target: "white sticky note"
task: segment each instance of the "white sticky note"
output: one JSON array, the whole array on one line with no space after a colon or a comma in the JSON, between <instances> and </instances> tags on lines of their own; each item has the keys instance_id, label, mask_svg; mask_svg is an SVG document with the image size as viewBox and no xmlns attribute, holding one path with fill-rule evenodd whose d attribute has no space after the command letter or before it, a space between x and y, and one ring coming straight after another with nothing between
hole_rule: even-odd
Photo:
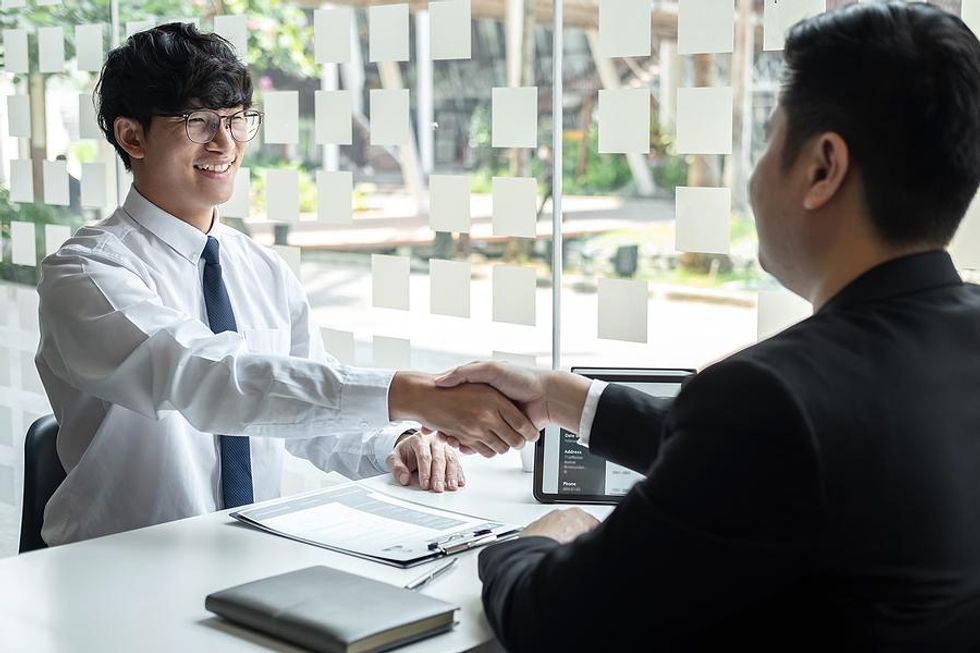
<instances>
[{"instance_id":1,"label":"white sticky note","mask_svg":"<svg viewBox=\"0 0 980 653\"><path fill-rule=\"evenodd\" d=\"M678 88L677 93L677 115L676 153L681 154L731 154L733 141L733 95L731 87L706 87L702 88Z\"/></svg>"},{"instance_id":2,"label":"white sticky note","mask_svg":"<svg viewBox=\"0 0 980 653\"><path fill-rule=\"evenodd\" d=\"M405 61L409 60L409 8L407 3L384 5L369 6L369 61L374 62Z\"/></svg>"},{"instance_id":3,"label":"white sticky note","mask_svg":"<svg viewBox=\"0 0 980 653\"><path fill-rule=\"evenodd\" d=\"M620 340L643 343L647 342L649 291L647 281L601 278L598 281L598 338Z\"/></svg>"},{"instance_id":4,"label":"white sticky note","mask_svg":"<svg viewBox=\"0 0 980 653\"><path fill-rule=\"evenodd\" d=\"M353 224L353 211L352 207L353 187L353 177L351 171L330 171L318 170L316 175L318 210L318 221L328 224L341 225L348 225Z\"/></svg>"},{"instance_id":5,"label":"white sticky note","mask_svg":"<svg viewBox=\"0 0 980 653\"><path fill-rule=\"evenodd\" d=\"M535 178L519 177L492 177L492 188L493 207L492 212L492 235L531 238L536 237L536 182Z\"/></svg>"},{"instance_id":6,"label":"white sticky note","mask_svg":"<svg viewBox=\"0 0 980 653\"><path fill-rule=\"evenodd\" d=\"M675 249L680 252L691 252L729 254L730 232L731 193L730 188L697 187L676 187L676 212Z\"/></svg>"},{"instance_id":7,"label":"white sticky note","mask_svg":"<svg viewBox=\"0 0 980 653\"><path fill-rule=\"evenodd\" d=\"M15 159L10 161L10 197L11 201L19 203L32 203L34 199L33 164L31 160L27 160Z\"/></svg>"},{"instance_id":8,"label":"white sticky note","mask_svg":"<svg viewBox=\"0 0 980 653\"><path fill-rule=\"evenodd\" d=\"M237 170L233 186L233 190L229 200L218 206L219 215L222 217L232 217L246 219L251 216L250 205L250 193L251 189L250 178L250 168L241 167Z\"/></svg>"},{"instance_id":9,"label":"white sticky note","mask_svg":"<svg viewBox=\"0 0 980 653\"><path fill-rule=\"evenodd\" d=\"M72 235L71 229L68 225L52 224L45 224L45 244L46 256L49 256L57 251Z\"/></svg>"},{"instance_id":10,"label":"white sticky note","mask_svg":"<svg viewBox=\"0 0 980 653\"><path fill-rule=\"evenodd\" d=\"M980 192L973 200L958 228L950 247L951 255L957 268L964 269L980 270Z\"/></svg>"},{"instance_id":11,"label":"white sticky note","mask_svg":"<svg viewBox=\"0 0 980 653\"><path fill-rule=\"evenodd\" d=\"M272 245L271 249L277 253L287 264L290 269L297 278L300 278L301 272L301 248L292 246L280 245Z\"/></svg>"},{"instance_id":12,"label":"white sticky note","mask_svg":"<svg viewBox=\"0 0 980 653\"><path fill-rule=\"evenodd\" d=\"M491 356L492 360L497 361L508 362L515 365L532 368L537 367L537 360L535 355L526 354L494 350Z\"/></svg>"},{"instance_id":13,"label":"white sticky note","mask_svg":"<svg viewBox=\"0 0 980 653\"><path fill-rule=\"evenodd\" d=\"M12 256L12 263L16 265L35 266L37 262L36 255L36 246L35 223L31 222L13 221L10 224Z\"/></svg>"},{"instance_id":14,"label":"white sticky note","mask_svg":"<svg viewBox=\"0 0 980 653\"><path fill-rule=\"evenodd\" d=\"M373 338L373 367L387 369L404 369L411 368L411 353L410 340L376 335Z\"/></svg>"},{"instance_id":15,"label":"white sticky note","mask_svg":"<svg viewBox=\"0 0 980 653\"><path fill-rule=\"evenodd\" d=\"M534 326L536 322L536 270L530 267L503 265L494 265L492 277L493 289L493 298L492 321Z\"/></svg>"},{"instance_id":16,"label":"white sticky note","mask_svg":"<svg viewBox=\"0 0 980 653\"><path fill-rule=\"evenodd\" d=\"M264 107L265 115L264 119L265 129L264 139L267 144L298 144L298 91L267 91L264 95Z\"/></svg>"},{"instance_id":17,"label":"white sticky note","mask_svg":"<svg viewBox=\"0 0 980 653\"><path fill-rule=\"evenodd\" d=\"M50 161L44 160L42 164L42 174L43 200L45 204L59 206L69 206L69 183L66 161Z\"/></svg>"},{"instance_id":18,"label":"white sticky note","mask_svg":"<svg viewBox=\"0 0 980 653\"><path fill-rule=\"evenodd\" d=\"M599 0L599 43L598 52L601 57L649 56L651 52L651 4L649 0Z\"/></svg>"},{"instance_id":19,"label":"white sticky note","mask_svg":"<svg viewBox=\"0 0 980 653\"><path fill-rule=\"evenodd\" d=\"M104 136L99 127L97 121L95 108L93 102L93 98L91 94L83 93L79 95L79 137L82 139L102 139Z\"/></svg>"},{"instance_id":20,"label":"white sticky note","mask_svg":"<svg viewBox=\"0 0 980 653\"><path fill-rule=\"evenodd\" d=\"M75 29L76 59L78 71L90 71L99 72L104 62L104 24L89 24L77 25Z\"/></svg>"},{"instance_id":21,"label":"white sticky note","mask_svg":"<svg viewBox=\"0 0 980 653\"><path fill-rule=\"evenodd\" d=\"M783 49L786 36L790 28L796 23L802 19L820 14L826 11L826 0L764 0L763 33L763 50L779 50Z\"/></svg>"},{"instance_id":22,"label":"white sticky note","mask_svg":"<svg viewBox=\"0 0 980 653\"><path fill-rule=\"evenodd\" d=\"M470 297L471 263L463 261L455 261L436 259L430 259L430 313L435 314L466 318L470 317Z\"/></svg>"},{"instance_id":23,"label":"white sticky note","mask_svg":"<svg viewBox=\"0 0 980 653\"><path fill-rule=\"evenodd\" d=\"M763 340L812 315L812 307L810 303L797 295L783 288L759 291L757 303L757 334L758 340Z\"/></svg>"},{"instance_id":24,"label":"white sticky note","mask_svg":"<svg viewBox=\"0 0 980 653\"><path fill-rule=\"evenodd\" d=\"M679 0L677 50L678 54L685 55L704 53L731 53L734 49L735 3L731 0Z\"/></svg>"},{"instance_id":25,"label":"white sticky note","mask_svg":"<svg viewBox=\"0 0 980 653\"><path fill-rule=\"evenodd\" d=\"M650 150L650 92L648 88L626 88L611 90L598 90L598 115L599 131L598 152L603 153L636 153L647 154Z\"/></svg>"},{"instance_id":26,"label":"white sticky note","mask_svg":"<svg viewBox=\"0 0 980 653\"><path fill-rule=\"evenodd\" d=\"M971 28L978 37L980 37L980 0L962 0L961 5L961 18L966 25Z\"/></svg>"},{"instance_id":27,"label":"white sticky note","mask_svg":"<svg viewBox=\"0 0 980 653\"><path fill-rule=\"evenodd\" d=\"M80 202L82 207L91 208L101 208L106 206L107 171L105 162L94 162L92 163L83 163L81 167L80 194Z\"/></svg>"},{"instance_id":28,"label":"white sticky note","mask_svg":"<svg viewBox=\"0 0 980 653\"><path fill-rule=\"evenodd\" d=\"M353 332L324 328L320 328L325 350L342 364L349 365L353 365L355 360L355 342Z\"/></svg>"},{"instance_id":29,"label":"white sticky note","mask_svg":"<svg viewBox=\"0 0 980 653\"><path fill-rule=\"evenodd\" d=\"M10 137L31 138L31 127L30 96L26 95L13 95L7 96L8 124L9 133Z\"/></svg>"},{"instance_id":30,"label":"white sticky note","mask_svg":"<svg viewBox=\"0 0 980 653\"><path fill-rule=\"evenodd\" d=\"M44 73L63 73L65 69L64 40L64 31L62 27L39 27L37 32L39 59L39 72Z\"/></svg>"},{"instance_id":31,"label":"white sticky note","mask_svg":"<svg viewBox=\"0 0 980 653\"><path fill-rule=\"evenodd\" d=\"M126 24L126 37L129 38L135 33L144 31L152 28L156 26L156 21L152 19L141 19L143 20L128 21Z\"/></svg>"},{"instance_id":32,"label":"white sticky note","mask_svg":"<svg viewBox=\"0 0 980 653\"><path fill-rule=\"evenodd\" d=\"M438 0L429 3L430 21L430 52L433 60L465 59L471 59L471 7L470 0Z\"/></svg>"},{"instance_id":33,"label":"white sticky note","mask_svg":"<svg viewBox=\"0 0 980 653\"><path fill-rule=\"evenodd\" d=\"M409 114L409 89L371 89L370 97L371 145L404 145L411 142L411 136Z\"/></svg>"},{"instance_id":34,"label":"white sticky note","mask_svg":"<svg viewBox=\"0 0 980 653\"><path fill-rule=\"evenodd\" d=\"M266 170L266 212L268 220L280 222L299 222L299 184L298 171L293 169Z\"/></svg>"},{"instance_id":35,"label":"white sticky note","mask_svg":"<svg viewBox=\"0 0 980 653\"><path fill-rule=\"evenodd\" d=\"M532 148L537 147L537 87L505 88L496 86L492 91L492 147L521 147Z\"/></svg>"},{"instance_id":36,"label":"white sticky note","mask_svg":"<svg viewBox=\"0 0 980 653\"><path fill-rule=\"evenodd\" d=\"M372 258L372 306L382 308L389 308L403 310L409 310L409 286L410 258L403 256L381 255L374 254Z\"/></svg>"},{"instance_id":37,"label":"white sticky note","mask_svg":"<svg viewBox=\"0 0 980 653\"><path fill-rule=\"evenodd\" d=\"M332 91L319 90L315 92L315 128L316 144L341 144L350 145L352 141L352 95L350 90L336 90Z\"/></svg>"},{"instance_id":38,"label":"white sticky note","mask_svg":"<svg viewBox=\"0 0 980 653\"><path fill-rule=\"evenodd\" d=\"M429 179L430 204L430 226L434 231L468 233L471 226L471 193L472 177L468 175L438 175L432 174Z\"/></svg>"},{"instance_id":39,"label":"white sticky note","mask_svg":"<svg viewBox=\"0 0 980 653\"><path fill-rule=\"evenodd\" d=\"M218 15L214 17L214 31L221 36L230 42L234 48L239 59L243 61L247 61L247 20L245 15Z\"/></svg>"},{"instance_id":40,"label":"white sticky note","mask_svg":"<svg viewBox=\"0 0 980 653\"><path fill-rule=\"evenodd\" d=\"M4 72L9 73L29 73L28 37L26 29L4 29L3 34L4 60Z\"/></svg>"},{"instance_id":41,"label":"white sticky note","mask_svg":"<svg viewBox=\"0 0 980 653\"><path fill-rule=\"evenodd\" d=\"M323 10L318 9L314 11L314 49L315 61L321 64L350 62L351 50L350 51L353 16L352 7L337 7Z\"/></svg>"}]
</instances>

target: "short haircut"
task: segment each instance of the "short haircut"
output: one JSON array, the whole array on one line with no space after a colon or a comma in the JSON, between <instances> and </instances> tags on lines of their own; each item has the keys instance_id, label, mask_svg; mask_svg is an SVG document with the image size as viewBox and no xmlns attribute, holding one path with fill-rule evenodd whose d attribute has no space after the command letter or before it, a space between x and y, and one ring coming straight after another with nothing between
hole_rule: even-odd
<instances>
[{"instance_id":1,"label":"short haircut","mask_svg":"<svg viewBox=\"0 0 980 653\"><path fill-rule=\"evenodd\" d=\"M788 119L783 164L787 168L795 162L804 143L817 134L835 131L847 143L852 163L859 170L872 222L881 240L893 246L916 245L944 246L950 241L977 190L980 179L980 41L959 18L927 4L891 1L852 4L798 23L788 33L784 54L786 65L779 101Z\"/></svg>"},{"instance_id":2,"label":"short haircut","mask_svg":"<svg viewBox=\"0 0 980 653\"><path fill-rule=\"evenodd\" d=\"M99 126L122 160L127 170L131 169L130 158L115 140L114 123L117 117L136 119L148 131L153 115L180 113L194 106L214 109L252 106L252 83L246 67L237 57L230 43L217 34L199 32L192 23L170 23L134 34L122 45L109 52L95 91Z\"/></svg>"}]
</instances>

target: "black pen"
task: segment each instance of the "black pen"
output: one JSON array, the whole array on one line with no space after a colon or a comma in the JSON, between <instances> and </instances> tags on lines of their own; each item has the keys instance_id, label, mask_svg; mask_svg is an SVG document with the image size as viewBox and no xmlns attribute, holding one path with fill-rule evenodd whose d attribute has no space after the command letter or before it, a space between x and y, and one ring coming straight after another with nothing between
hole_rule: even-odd
<instances>
[{"instance_id":1,"label":"black pen","mask_svg":"<svg viewBox=\"0 0 980 653\"><path fill-rule=\"evenodd\" d=\"M421 576L411 581L404 586L406 589L415 590L420 589L428 584L433 580L451 570L458 561L458 558L450 558L448 561L434 568Z\"/></svg>"}]
</instances>

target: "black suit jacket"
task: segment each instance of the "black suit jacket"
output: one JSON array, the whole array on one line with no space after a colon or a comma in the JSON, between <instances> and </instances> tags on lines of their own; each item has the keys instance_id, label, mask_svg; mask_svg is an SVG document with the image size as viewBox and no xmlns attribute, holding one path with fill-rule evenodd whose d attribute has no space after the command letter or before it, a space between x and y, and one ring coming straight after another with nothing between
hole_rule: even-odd
<instances>
[{"instance_id":1,"label":"black suit jacket","mask_svg":"<svg viewBox=\"0 0 980 653\"><path fill-rule=\"evenodd\" d=\"M814 316L789 329L704 370L686 384L672 404L614 384L603 392L591 433L591 451L646 474L600 526L565 546L543 537L524 538L486 548L479 557L485 612L500 640L510 651L980 651L980 287L962 283L945 251L895 259L868 272L845 288Z\"/></svg>"}]
</instances>

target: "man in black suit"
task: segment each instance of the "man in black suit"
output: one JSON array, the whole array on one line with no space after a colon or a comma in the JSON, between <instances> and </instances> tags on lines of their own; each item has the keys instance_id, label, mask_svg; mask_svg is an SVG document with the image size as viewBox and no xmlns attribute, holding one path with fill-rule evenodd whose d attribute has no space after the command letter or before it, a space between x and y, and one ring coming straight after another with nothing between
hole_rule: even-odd
<instances>
[{"instance_id":1,"label":"man in black suit","mask_svg":"<svg viewBox=\"0 0 980 653\"><path fill-rule=\"evenodd\" d=\"M980 288L962 282L945 250L977 189L980 178L980 42L959 19L927 5L878 2L850 5L795 25L787 39L785 83L767 129L768 145L752 176L751 191L763 267L816 307L813 317L698 373L672 403L615 384L605 387L568 373L532 371L493 363L476 363L450 372L437 383L487 382L521 403L536 426L553 423L578 433L598 455L646 474L602 524L578 508L552 512L528 526L520 539L486 548L479 557L486 616L509 651L643 650L648 651L980 651Z\"/></svg>"}]
</instances>

